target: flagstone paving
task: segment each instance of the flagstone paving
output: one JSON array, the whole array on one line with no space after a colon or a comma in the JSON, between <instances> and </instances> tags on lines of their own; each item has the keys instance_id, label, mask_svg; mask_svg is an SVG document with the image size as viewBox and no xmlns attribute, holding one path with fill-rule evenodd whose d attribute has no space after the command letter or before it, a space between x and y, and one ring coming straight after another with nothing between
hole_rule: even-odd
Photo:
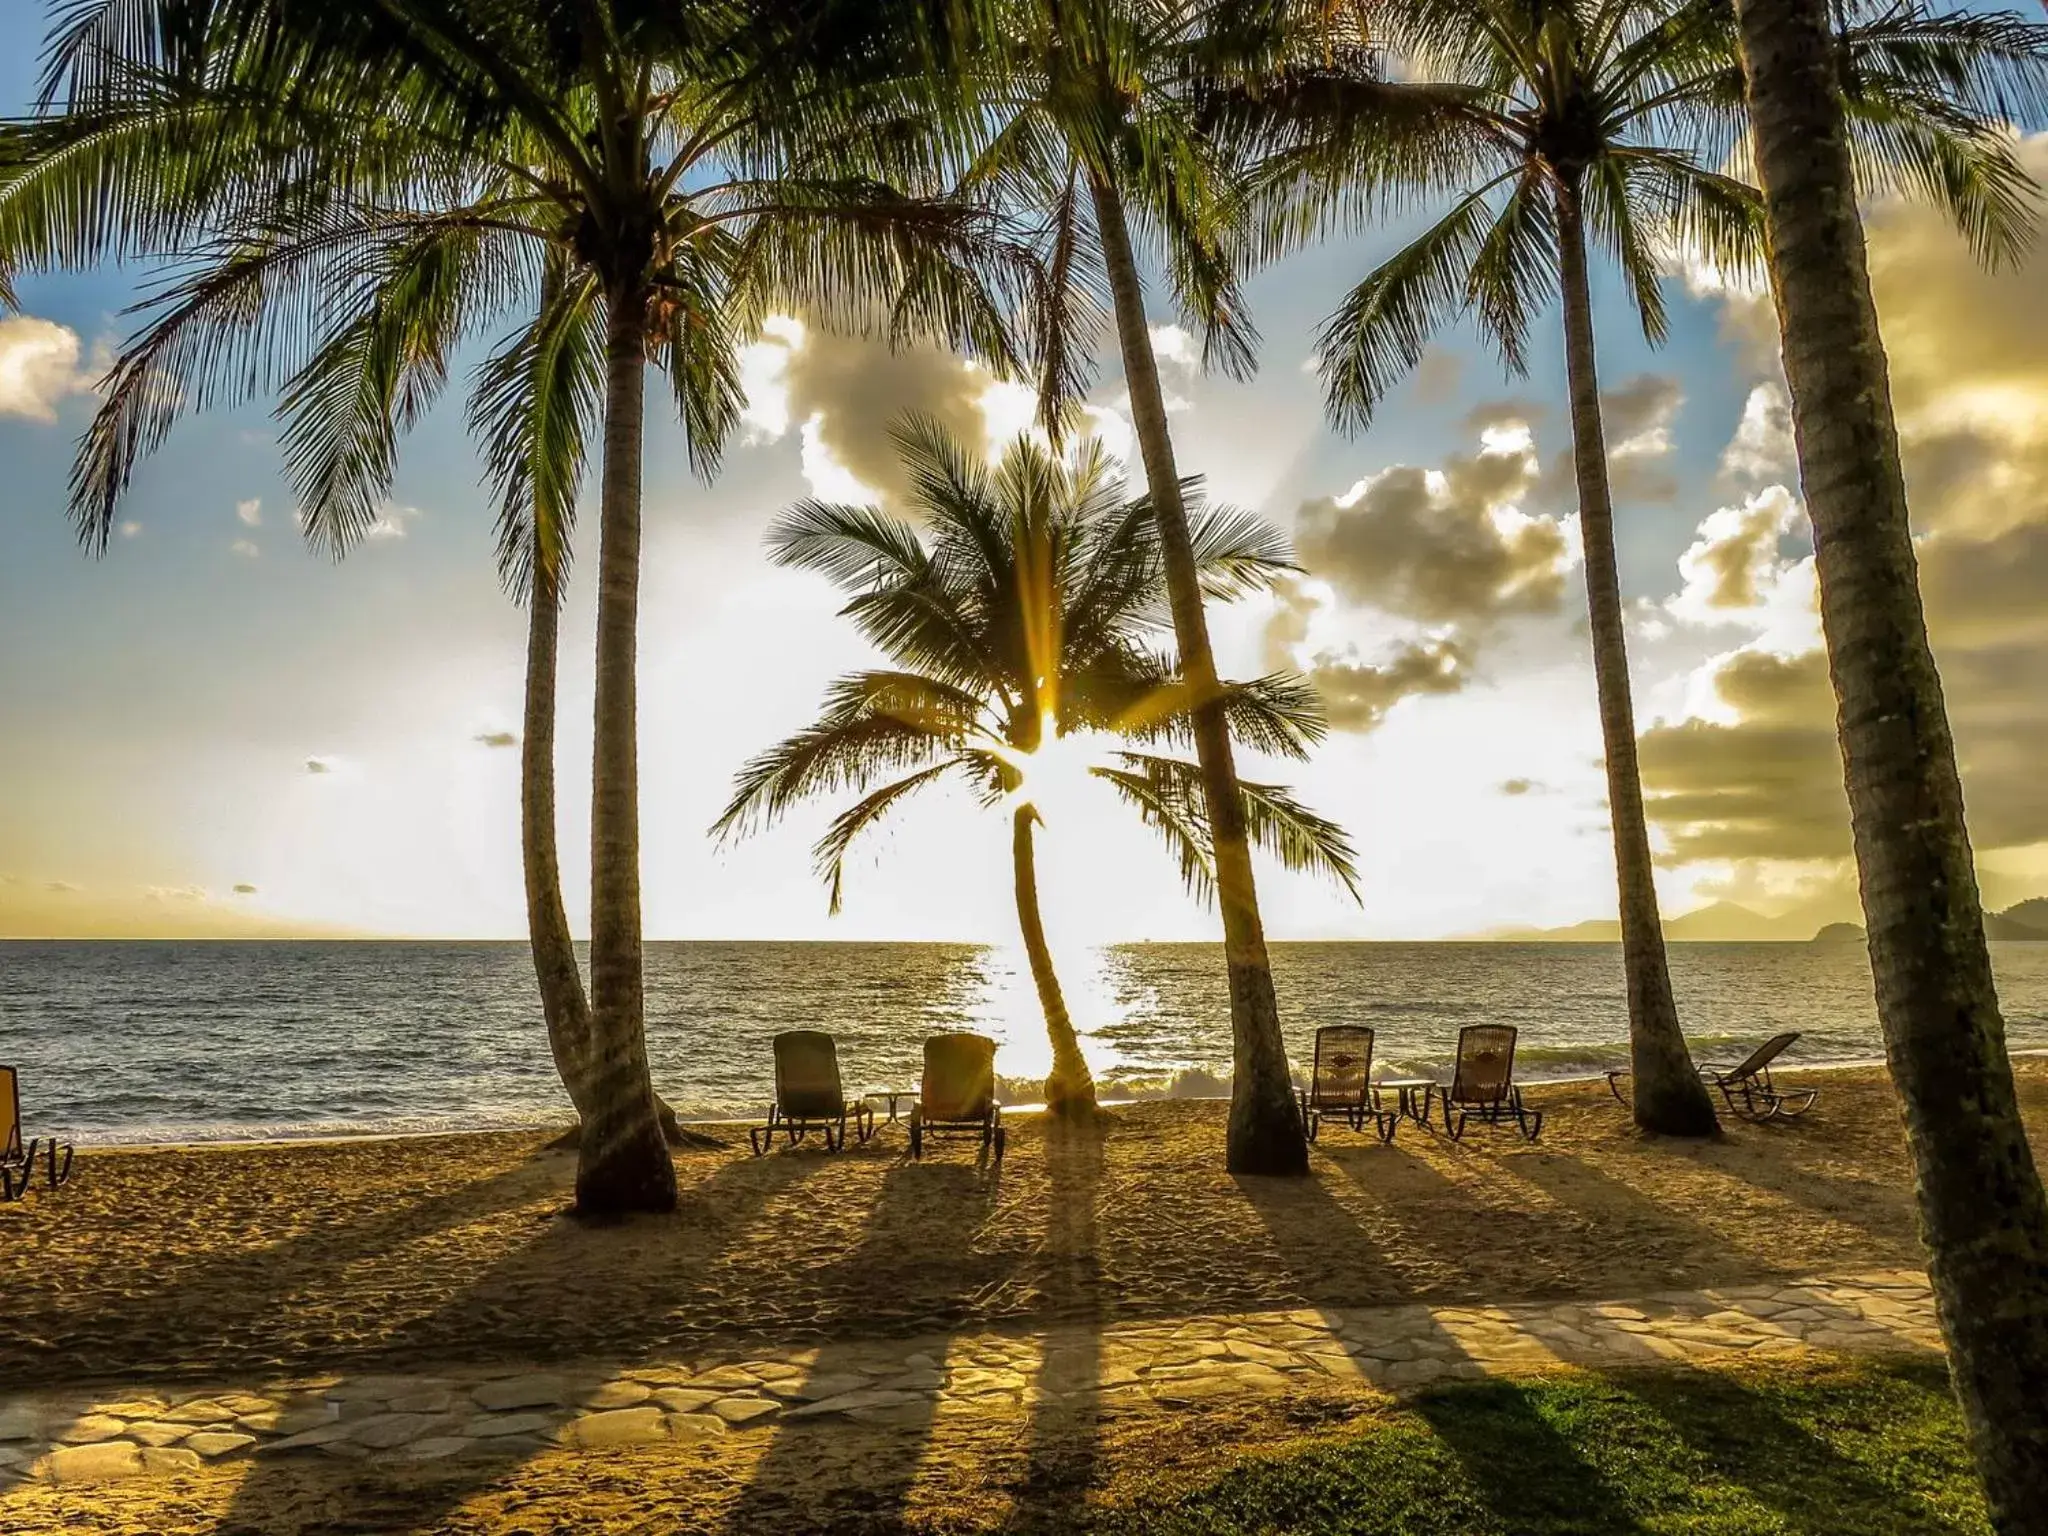
<instances>
[{"instance_id":1,"label":"flagstone paving","mask_svg":"<svg viewBox=\"0 0 2048 1536\"><path fill-rule=\"evenodd\" d=\"M1839 1278L1666 1293L1619 1301L1308 1309L1121 1324L840 1342L785 1354L571 1367L466 1369L421 1375L304 1375L235 1383L127 1384L0 1396L0 1487L26 1479L68 1483L171 1474L253 1458L327 1456L401 1466L464 1456L519 1456L550 1447L583 1450L764 1435L786 1423L923 1423L944 1415L1017 1412L1048 1396L1088 1396L1099 1413L1167 1412L1223 1394L1303 1391L1335 1381L1401 1393L1443 1380L1571 1365L1649 1363L1777 1352L1939 1350L1942 1346L1925 1275L1900 1269ZM1058 1389L1043 1380L1046 1361L1090 1359L1084 1382L1063 1366Z\"/></svg>"}]
</instances>

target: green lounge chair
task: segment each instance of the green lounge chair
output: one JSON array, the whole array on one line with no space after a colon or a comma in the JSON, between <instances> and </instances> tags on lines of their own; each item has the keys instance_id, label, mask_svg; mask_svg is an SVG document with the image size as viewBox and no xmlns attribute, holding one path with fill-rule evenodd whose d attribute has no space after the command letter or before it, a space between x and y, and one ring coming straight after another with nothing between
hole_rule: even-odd
<instances>
[{"instance_id":1,"label":"green lounge chair","mask_svg":"<svg viewBox=\"0 0 2048 1536\"><path fill-rule=\"evenodd\" d=\"M842 1151L850 1122L858 1141L864 1144L874 1133L873 1109L861 1100L850 1100L844 1095L833 1036L820 1031L802 1030L779 1033L773 1040L776 1092L765 1125L748 1130L754 1156L763 1156L780 1132L793 1147L813 1131L822 1132L828 1151Z\"/></svg>"},{"instance_id":2,"label":"green lounge chair","mask_svg":"<svg viewBox=\"0 0 2048 1536\"><path fill-rule=\"evenodd\" d=\"M0 1066L0 1201L10 1202L24 1198L33 1181L39 1152L43 1159L47 1187L53 1190L67 1182L72 1170L74 1147L54 1137L22 1139L17 1070L10 1066Z\"/></svg>"},{"instance_id":3,"label":"green lounge chair","mask_svg":"<svg viewBox=\"0 0 2048 1536\"><path fill-rule=\"evenodd\" d=\"M1701 1077L1720 1092L1732 1113L1757 1123L1775 1118L1794 1118L1810 1109L1818 1096L1818 1088L1780 1089L1772 1080L1769 1065L1801 1036L1794 1030L1774 1036L1734 1066L1705 1065L1699 1068Z\"/></svg>"},{"instance_id":4,"label":"green lounge chair","mask_svg":"<svg viewBox=\"0 0 2048 1536\"><path fill-rule=\"evenodd\" d=\"M922 1158L925 1142L934 1135L970 1135L979 1137L984 1155L992 1151L994 1161L1000 1164L1007 1140L995 1094L994 1059L997 1045L990 1038L970 1033L950 1033L929 1037L924 1044L924 1066L919 1096L910 1113L909 1131L912 1157Z\"/></svg>"}]
</instances>

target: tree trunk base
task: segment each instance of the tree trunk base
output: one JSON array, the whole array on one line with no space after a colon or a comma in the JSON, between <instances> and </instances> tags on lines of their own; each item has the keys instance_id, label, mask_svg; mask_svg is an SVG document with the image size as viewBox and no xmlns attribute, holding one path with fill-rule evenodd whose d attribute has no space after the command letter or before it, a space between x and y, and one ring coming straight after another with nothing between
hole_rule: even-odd
<instances>
[{"instance_id":1,"label":"tree trunk base","mask_svg":"<svg viewBox=\"0 0 2048 1536\"><path fill-rule=\"evenodd\" d=\"M651 1113L611 1132L594 1148L587 1137L580 1143L575 1192L575 1213L589 1218L640 1213L670 1213L676 1209L678 1196L673 1164L658 1119Z\"/></svg>"},{"instance_id":2,"label":"tree trunk base","mask_svg":"<svg viewBox=\"0 0 2048 1536\"><path fill-rule=\"evenodd\" d=\"M1705 1086L1695 1080L1689 1093L1681 1087L1674 1091L1646 1092L1639 1078L1633 1090L1633 1119L1640 1130L1653 1135L1699 1139L1718 1137L1722 1130Z\"/></svg>"},{"instance_id":3,"label":"tree trunk base","mask_svg":"<svg viewBox=\"0 0 2048 1536\"><path fill-rule=\"evenodd\" d=\"M680 1122L671 1106L657 1098L657 1114L665 1142L669 1147L700 1151L725 1150L731 1144L722 1139L684 1125ZM581 1143L582 1126L580 1121L567 1128L545 1145L545 1150L576 1150Z\"/></svg>"},{"instance_id":4,"label":"tree trunk base","mask_svg":"<svg viewBox=\"0 0 2048 1536\"><path fill-rule=\"evenodd\" d=\"M697 1150L719 1150L727 1147L728 1143L720 1139L682 1124L671 1106L657 1095L656 1102L657 1114L664 1138L668 1146Z\"/></svg>"},{"instance_id":5,"label":"tree trunk base","mask_svg":"<svg viewBox=\"0 0 2048 1536\"><path fill-rule=\"evenodd\" d=\"M1275 1125L1233 1113L1227 1136L1226 1169L1230 1174L1266 1177L1303 1177L1309 1173L1308 1147L1291 1103L1284 1123Z\"/></svg>"},{"instance_id":6,"label":"tree trunk base","mask_svg":"<svg viewBox=\"0 0 2048 1536\"><path fill-rule=\"evenodd\" d=\"M1062 1072L1057 1069L1046 1079L1043 1092L1046 1111L1049 1116L1069 1120L1085 1120L1097 1115L1099 1108L1092 1076L1084 1067L1077 1073Z\"/></svg>"}]
</instances>

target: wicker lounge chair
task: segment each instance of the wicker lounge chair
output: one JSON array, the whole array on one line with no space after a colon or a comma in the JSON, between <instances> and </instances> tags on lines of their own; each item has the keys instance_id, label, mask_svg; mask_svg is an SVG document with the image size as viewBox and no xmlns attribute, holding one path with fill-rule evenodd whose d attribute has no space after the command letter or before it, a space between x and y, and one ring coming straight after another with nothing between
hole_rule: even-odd
<instances>
[{"instance_id":1,"label":"wicker lounge chair","mask_svg":"<svg viewBox=\"0 0 2048 1536\"><path fill-rule=\"evenodd\" d=\"M748 1131L755 1157L763 1156L780 1132L793 1147L813 1131L822 1132L828 1152L843 1149L850 1122L858 1141L864 1143L874 1134L874 1111L862 1100L848 1100L843 1090L833 1036L820 1031L801 1030L779 1033L773 1040L777 1092L765 1125Z\"/></svg>"},{"instance_id":2,"label":"wicker lounge chair","mask_svg":"<svg viewBox=\"0 0 2048 1536\"><path fill-rule=\"evenodd\" d=\"M1001 1162L1007 1134L1000 1122L1000 1106L996 1103L994 1070L995 1042L973 1033L952 1033L928 1037L924 1046L924 1066L919 1096L910 1113L909 1130L912 1155L921 1159L926 1141L934 1135L978 1135L984 1152L992 1151L995 1162Z\"/></svg>"},{"instance_id":3,"label":"wicker lounge chair","mask_svg":"<svg viewBox=\"0 0 2048 1536\"><path fill-rule=\"evenodd\" d=\"M1771 1079L1770 1064L1801 1036L1795 1031L1775 1035L1734 1067L1706 1065L1699 1068L1702 1078L1721 1093L1731 1112L1757 1123L1774 1118L1794 1118L1809 1109L1817 1098L1818 1088L1780 1089Z\"/></svg>"},{"instance_id":4,"label":"wicker lounge chair","mask_svg":"<svg viewBox=\"0 0 2048 1536\"><path fill-rule=\"evenodd\" d=\"M1476 1119L1492 1126L1513 1120L1525 1138L1532 1142L1540 1135L1543 1113L1526 1107L1512 1076L1517 1029L1507 1025L1470 1025L1460 1030L1456 1065L1452 1083L1440 1090L1446 1130L1453 1140L1460 1140L1469 1121Z\"/></svg>"},{"instance_id":5,"label":"wicker lounge chair","mask_svg":"<svg viewBox=\"0 0 2048 1536\"><path fill-rule=\"evenodd\" d=\"M1370 1123L1383 1144L1392 1142L1399 1117L1381 1109L1379 1090L1370 1077L1375 1031L1367 1026L1336 1025L1317 1029L1314 1060L1309 1084L1300 1092L1300 1109L1305 1133L1311 1142L1317 1138L1323 1116L1339 1116L1351 1129L1362 1133Z\"/></svg>"},{"instance_id":6,"label":"wicker lounge chair","mask_svg":"<svg viewBox=\"0 0 2048 1536\"><path fill-rule=\"evenodd\" d=\"M35 1176L38 1155L42 1157L47 1186L53 1190L67 1181L71 1173L74 1148L54 1137L22 1139L17 1070L10 1066L0 1066L0 1200L13 1201L25 1196Z\"/></svg>"}]
</instances>

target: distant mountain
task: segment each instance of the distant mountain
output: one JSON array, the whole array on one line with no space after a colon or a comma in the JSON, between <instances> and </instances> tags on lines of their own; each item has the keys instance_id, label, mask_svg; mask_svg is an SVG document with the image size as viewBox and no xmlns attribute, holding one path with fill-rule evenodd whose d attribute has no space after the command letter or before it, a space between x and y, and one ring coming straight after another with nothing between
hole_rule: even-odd
<instances>
[{"instance_id":1,"label":"distant mountain","mask_svg":"<svg viewBox=\"0 0 2048 1536\"><path fill-rule=\"evenodd\" d=\"M1731 902L1719 902L1663 921L1664 937L1671 942L1747 942L1798 939L1783 923ZM1507 942L1619 942L1620 932L1617 920L1596 919L1558 928L1512 928L1490 931L1480 937Z\"/></svg>"},{"instance_id":2,"label":"distant mountain","mask_svg":"<svg viewBox=\"0 0 2048 1536\"><path fill-rule=\"evenodd\" d=\"M1985 918L1986 938L1998 941L2048 941L2048 898L2032 898L1998 913L1987 913Z\"/></svg>"},{"instance_id":3,"label":"distant mountain","mask_svg":"<svg viewBox=\"0 0 2048 1536\"><path fill-rule=\"evenodd\" d=\"M1664 938L1674 942L1732 942L1807 941L1818 943L1861 943L1866 933L1854 922L1830 921L1815 929L1815 920L1828 909L1808 909L1771 917L1730 902L1718 902L1664 921ZM1471 937L1500 942L1619 942L1619 922L1611 919L1593 919L1558 928L1510 927L1491 930ZM1986 937L1997 942L2048 941L2048 897L2036 897L1999 912L1985 914Z\"/></svg>"}]
</instances>

